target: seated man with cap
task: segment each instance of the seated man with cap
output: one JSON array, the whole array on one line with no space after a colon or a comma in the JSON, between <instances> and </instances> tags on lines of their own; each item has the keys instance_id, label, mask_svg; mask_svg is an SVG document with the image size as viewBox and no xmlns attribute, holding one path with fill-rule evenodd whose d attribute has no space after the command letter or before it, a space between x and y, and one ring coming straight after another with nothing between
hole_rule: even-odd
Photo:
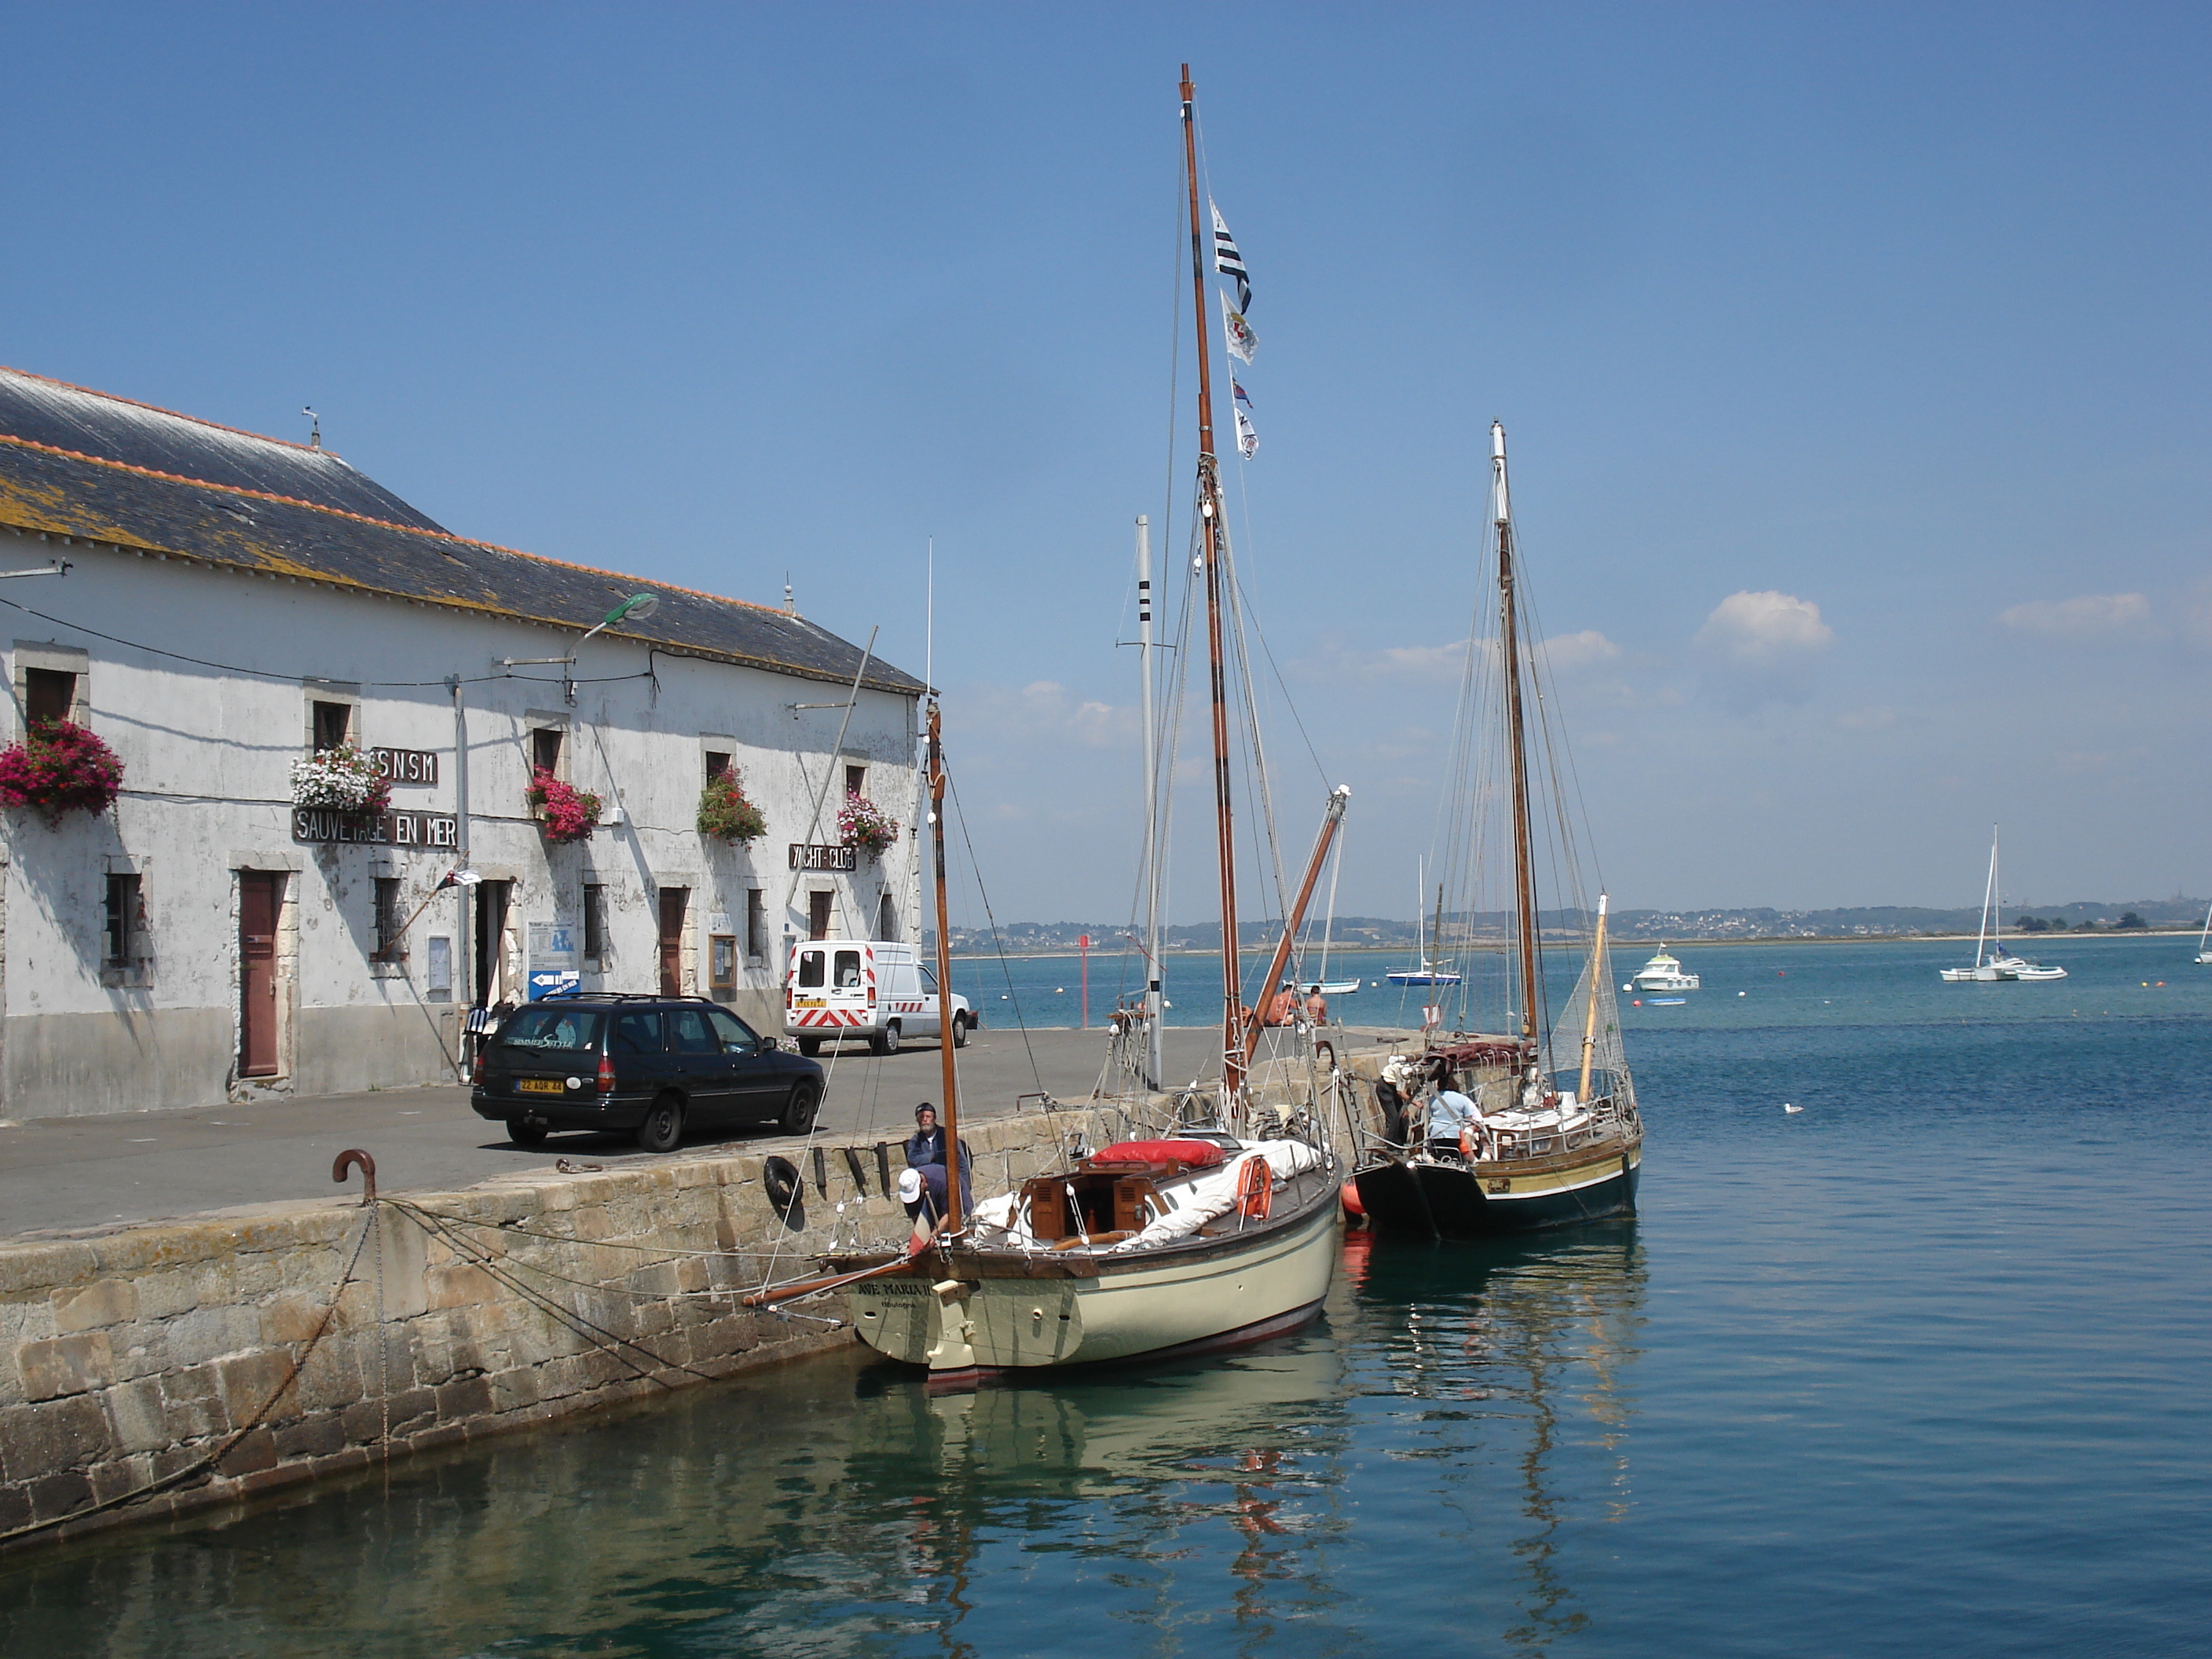
<instances>
[{"instance_id":1,"label":"seated man with cap","mask_svg":"<svg viewBox=\"0 0 2212 1659\"><path fill-rule=\"evenodd\" d=\"M908 1169L900 1173L898 1195L910 1218L925 1219L931 1227L945 1214L946 1205L945 1133L937 1121L934 1103L923 1103L915 1109L918 1131L905 1142ZM973 1155L963 1138L960 1145L962 1213L971 1211Z\"/></svg>"}]
</instances>

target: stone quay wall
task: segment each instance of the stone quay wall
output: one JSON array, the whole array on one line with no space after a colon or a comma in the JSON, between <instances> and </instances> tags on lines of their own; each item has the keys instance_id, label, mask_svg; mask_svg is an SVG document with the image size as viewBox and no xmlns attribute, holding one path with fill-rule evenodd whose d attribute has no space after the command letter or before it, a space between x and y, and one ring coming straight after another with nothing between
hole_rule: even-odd
<instances>
[{"instance_id":1,"label":"stone quay wall","mask_svg":"<svg viewBox=\"0 0 2212 1659\"><path fill-rule=\"evenodd\" d=\"M841 1297L819 1296L781 1316L743 1307L740 1297L762 1285L810 1277L817 1251L904 1239L909 1224L883 1184L877 1146L787 1141L567 1174L497 1179L459 1192L358 1196L294 1202L58 1240L0 1244L0 1549L130 1520L240 1500L264 1490L697 1383L851 1340ZM1060 1108L963 1126L979 1194L1060 1166L1077 1136L1097 1146L1127 1127L1118 1114ZM802 1196L779 1215L763 1182L767 1158L780 1153L799 1167ZM904 1156L894 1140L884 1156L895 1182Z\"/></svg>"}]
</instances>

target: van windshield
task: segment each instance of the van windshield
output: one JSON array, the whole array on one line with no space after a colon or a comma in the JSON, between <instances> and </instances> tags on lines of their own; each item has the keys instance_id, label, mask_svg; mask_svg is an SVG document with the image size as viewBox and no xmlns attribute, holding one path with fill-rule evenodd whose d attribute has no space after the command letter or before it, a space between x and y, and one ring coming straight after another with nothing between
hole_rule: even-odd
<instances>
[{"instance_id":1,"label":"van windshield","mask_svg":"<svg viewBox=\"0 0 2212 1659\"><path fill-rule=\"evenodd\" d=\"M527 1006L515 1012L500 1029L496 1041L503 1047L537 1050L596 1049L605 1018L602 1011L540 1003Z\"/></svg>"},{"instance_id":2,"label":"van windshield","mask_svg":"<svg viewBox=\"0 0 2212 1659\"><path fill-rule=\"evenodd\" d=\"M800 952L797 984L803 988L821 988L824 982L825 952L818 950Z\"/></svg>"}]
</instances>

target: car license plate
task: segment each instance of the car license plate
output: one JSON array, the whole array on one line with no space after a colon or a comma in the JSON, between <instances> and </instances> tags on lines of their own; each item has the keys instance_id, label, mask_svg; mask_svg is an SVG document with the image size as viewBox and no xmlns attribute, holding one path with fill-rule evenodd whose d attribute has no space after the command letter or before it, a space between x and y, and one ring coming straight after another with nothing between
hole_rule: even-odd
<instances>
[{"instance_id":1,"label":"car license plate","mask_svg":"<svg viewBox=\"0 0 2212 1659\"><path fill-rule=\"evenodd\" d=\"M822 999L797 999L793 1004L794 1008L811 1010L823 1008L825 1005Z\"/></svg>"},{"instance_id":2,"label":"car license plate","mask_svg":"<svg viewBox=\"0 0 2212 1659\"><path fill-rule=\"evenodd\" d=\"M563 1092L565 1086L562 1081L556 1079L524 1079L518 1080L516 1086L519 1092L556 1094Z\"/></svg>"}]
</instances>

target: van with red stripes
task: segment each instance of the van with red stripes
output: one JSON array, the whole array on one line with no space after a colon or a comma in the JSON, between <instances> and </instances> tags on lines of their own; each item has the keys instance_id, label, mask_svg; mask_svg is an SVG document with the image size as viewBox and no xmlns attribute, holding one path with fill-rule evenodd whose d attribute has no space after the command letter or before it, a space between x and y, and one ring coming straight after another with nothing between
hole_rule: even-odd
<instances>
[{"instance_id":1,"label":"van with red stripes","mask_svg":"<svg viewBox=\"0 0 2212 1659\"><path fill-rule=\"evenodd\" d=\"M913 945L880 941L832 939L794 942L787 974L786 1031L796 1039L801 1054L817 1055L823 1042L865 1037L872 1052L884 1055L896 1051L906 1039L941 1036L939 1000L933 966L921 961ZM963 1047L981 1019L965 1000L955 993L950 998L952 1046Z\"/></svg>"}]
</instances>

